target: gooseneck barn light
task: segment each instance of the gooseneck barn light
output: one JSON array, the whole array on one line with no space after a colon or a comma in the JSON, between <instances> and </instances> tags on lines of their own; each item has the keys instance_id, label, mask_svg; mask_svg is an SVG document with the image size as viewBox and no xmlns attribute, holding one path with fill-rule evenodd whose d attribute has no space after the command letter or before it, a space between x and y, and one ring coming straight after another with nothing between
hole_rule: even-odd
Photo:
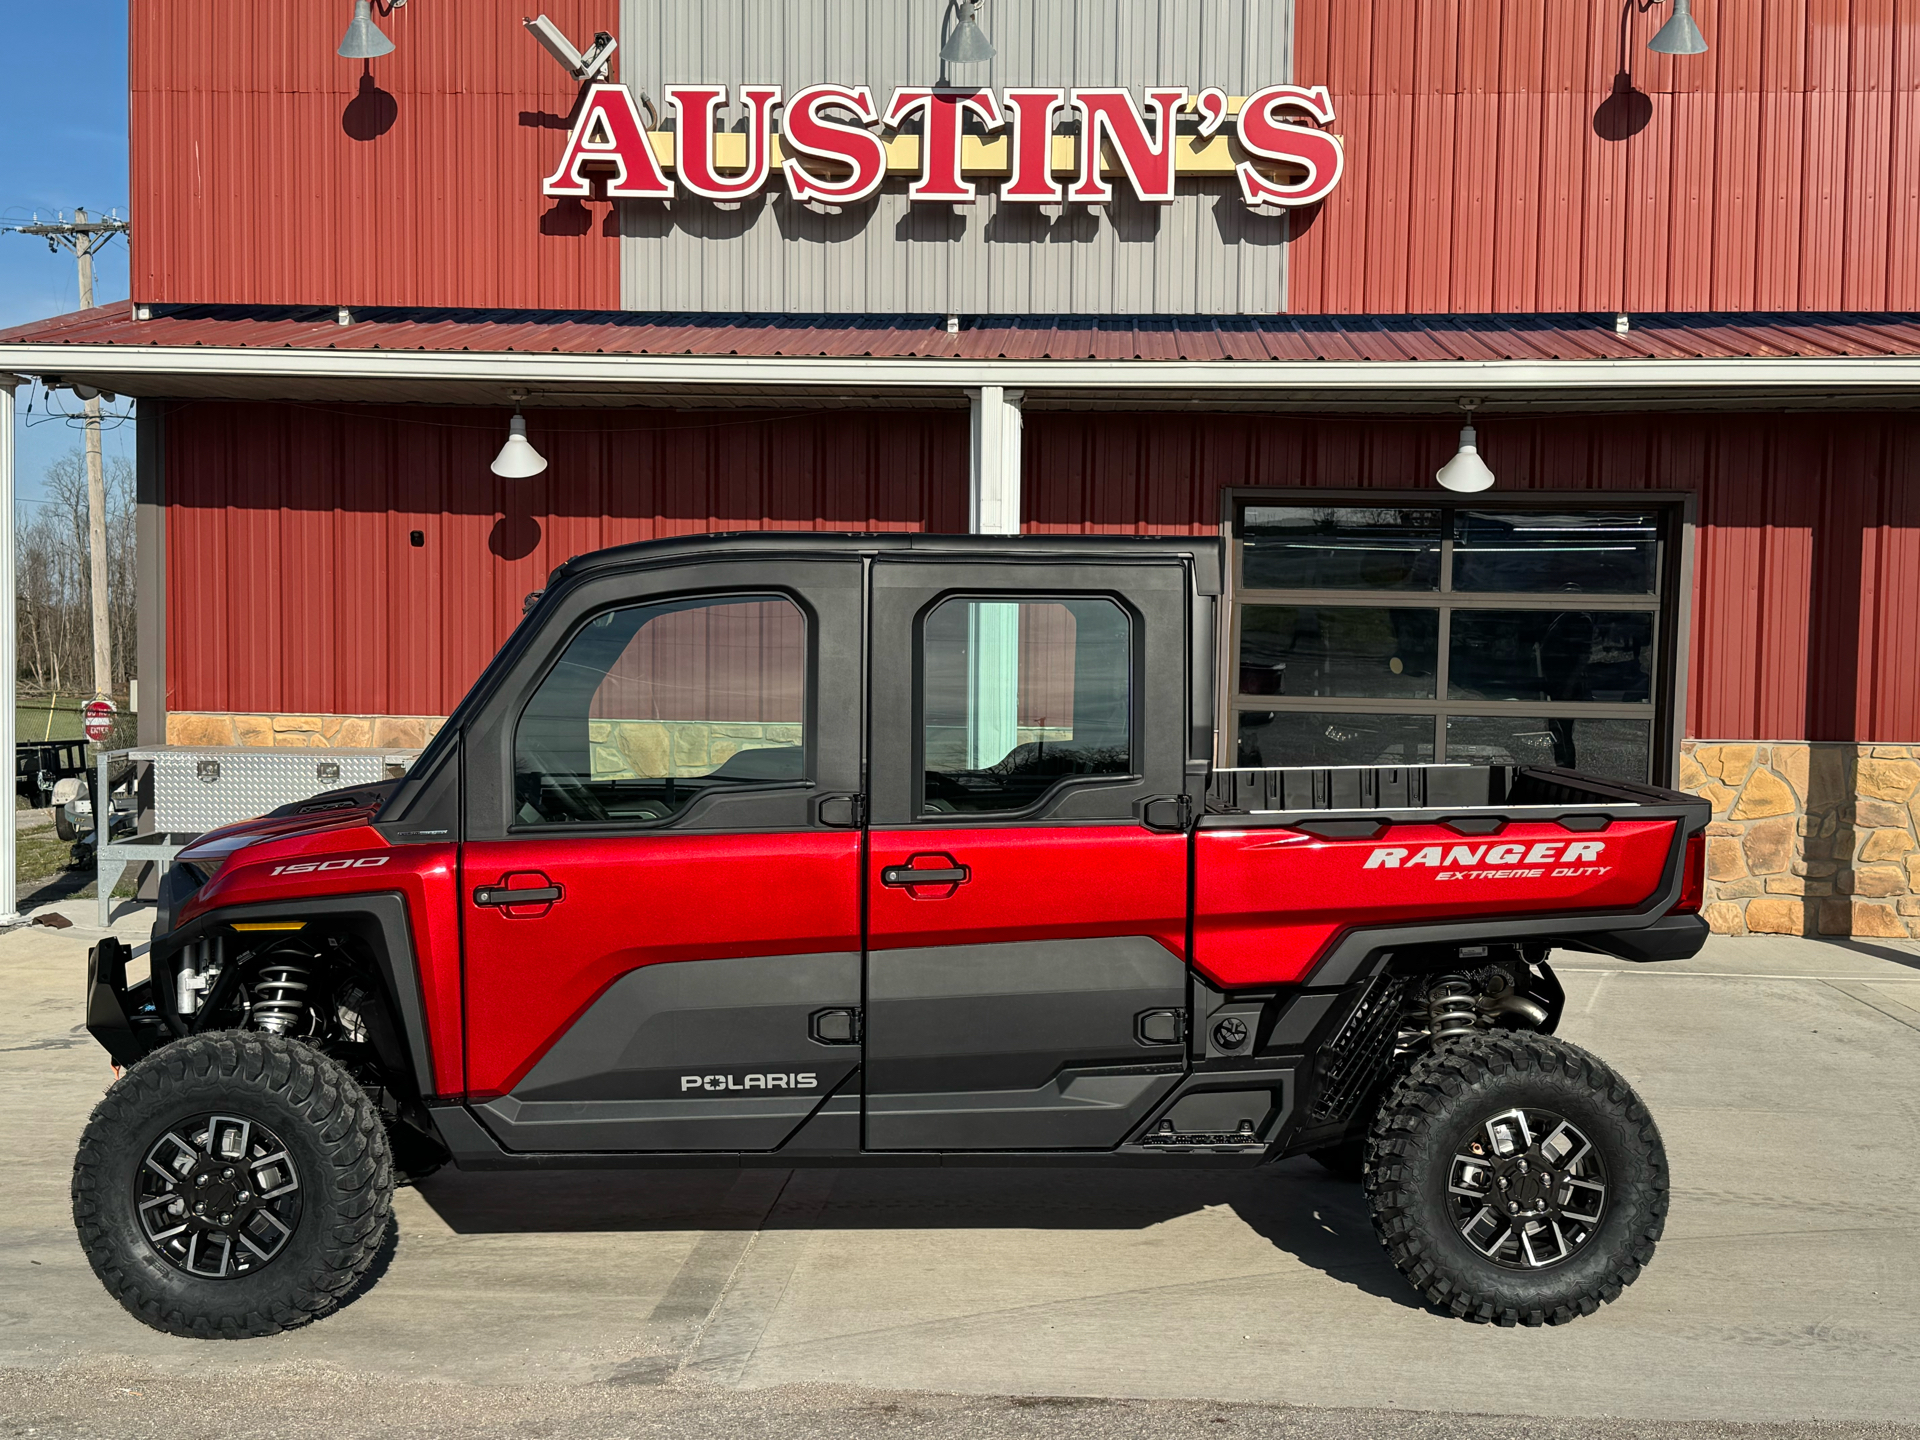
<instances>
[{"instance_id":1,"label":"gooseneck barn light","mask_svg":"<svg viewBox=\"0 0 1921 1441\"><path fill-rule=\"evenodd\" d=\"M1674 13L1649 42L1647 48L1652 52L1676 55L1693 55L1707 52L1708 46L1691 13L1691 0L1674 0Z\"/></svg>"},{"instance_id":2,"label":"gooseneck barn light","mask_svg":"<svg viewBox=\"0 0 1921 1441\"><path fill-rule=\"evenodd\" d=\"M1467 423L1461 428L1457 453L1436 473L1435 478L1440 486L1453 492L1470 493L1484 491L1494 484L1495 476L1478 454L1476 430L1472 423L1473 412L1481 401L1470 397L1461 397L1458 403L1467 416Z\"/></svg>"},{"instance_id":3,"label":"gooseneck barn light","mask_svg":"<svg viewBox=\"0 0 1921 1441\"><path fill-rule=\"evenodd\" d=\"M516 410L510 422L509 435L490 467L494 474L510 479L524 479L539 474L547 468L548 462L531 444L527 438L527 427L520 410L520 402L524 397L522 392L516 392L513 396Z\"/></svg>"},{"instance_id":4,"label":"gooseneck barn light","mask_svg":"<svg viewBox=\"0 0 1921 1441\"><path fill-rule=\"evenodd\" d=\"M371 0L355 0L353 15L336 53L343 58L365 60L380 57L395 50L394 42L377 27L373 20ZM383 9L388 13L404 5L407 0L388 0Z\"/></svg>"},{"instance_id":5,"label":"gooseneck barn light","mask_svg":"<svg viewBox=\"0 0 1921 1441\"><path fill-rule=\"evenodd\" d=\"M952 63L977 63L993 59L997 52L978 23L982 0L958 0L959 19L954 29L941 46L940 59Z\"/></svg>"}]
</instances>

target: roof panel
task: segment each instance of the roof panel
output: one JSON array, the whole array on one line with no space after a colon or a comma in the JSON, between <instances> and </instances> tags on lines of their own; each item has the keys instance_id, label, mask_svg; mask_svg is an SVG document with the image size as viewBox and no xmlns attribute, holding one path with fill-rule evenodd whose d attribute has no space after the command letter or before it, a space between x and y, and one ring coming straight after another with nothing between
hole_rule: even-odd
<instances>
[{"instance_id":1,"label":"roof panel","mask_svg":"<svg viewBox=\"0 0 1921 1441\"><path fill-rule=\"evenodd\" d=\"M1426 316L1128 317L968 317L949 335L944 317L915 315L833 316L700 315L611 312L362 309L344 326L330 310L249 307L154 307L144 321L117 304L0 330L0 344L566 353L651 355L1169 361L1444 361L1913 356L1921 352L1921 317L1908 313L1681 314L1634 316L1629 331L1617 334L1614 316L1589 314Z\"/></svg>"}]
</instances>

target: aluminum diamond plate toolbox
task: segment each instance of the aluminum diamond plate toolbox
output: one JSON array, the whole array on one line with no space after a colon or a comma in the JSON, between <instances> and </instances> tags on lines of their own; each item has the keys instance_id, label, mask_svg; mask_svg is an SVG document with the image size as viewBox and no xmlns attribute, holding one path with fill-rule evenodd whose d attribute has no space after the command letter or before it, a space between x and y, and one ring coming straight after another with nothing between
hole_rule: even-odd
<instances>
[{"instance_id":1,"label":"aluminum diamond plate toolbox","mask_svg":"<svg viewBox=\"0 0 1921 1441\"><path fill-rule=\"evenodd\" d=\"M247 747L195 748L154 746L125 753L132 759L152 762L155 829L165 832L199 833L259 816L277 808L336 788L380 782L400 776L418 753L413 751Z\"/></svg>"}]
</instances>

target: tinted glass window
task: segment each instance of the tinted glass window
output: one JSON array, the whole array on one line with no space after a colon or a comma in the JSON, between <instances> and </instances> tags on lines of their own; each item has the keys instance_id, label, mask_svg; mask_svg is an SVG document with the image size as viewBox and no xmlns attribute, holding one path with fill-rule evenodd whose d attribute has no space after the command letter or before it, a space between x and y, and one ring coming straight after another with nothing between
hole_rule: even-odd
<instances>
[{"instance_id":1,"label":"tinted glass window","mask_svg":"<svg viewBox=\"0 0 1921 1441\"><path fill-rule=\"evenodd\" d=\"M1249 506L1242 513L1242 585L1249 589L1383 589L1434 590L1439 583L1443 512L1425 509Z\"/></svg>"},{"instance_id":2,"label":"tinted glass window","mask_svg":"<svg viewBox=\"0 0 1921 1441\"><path fill-rule=\"evenodd\" d=\"M1461 510L1454 515L1453 587L1460 591L1579 592L1610 594L1653 594L1658 574L1658 518L1653 512L1528 512L1506 513Z\"/></svg>"},{"instance_id":3,"label":"tinted glass window","mask_svg":"<svg viewBox=\"0 0 1921 1441\"><path fill-rule=\"evenodd\" d=\"M1389 697L1433 698L1440 611L1428 608L1331 607L1250 605L1242 609L1238 689L1245 695Z\"/></svg>"},{"instance_id":4,"label":"tinted glass window","mask_svg":"<svg viewBox=\"0 0 1921 1441\"><path fill-rule=\"evenodd\" d=\"M1573 702L1648 702L1652 694L1653 613L1593 611L1458 611L1453 613L1447 694L1454 699L1545 700Z\"/></svg>"},{"instance_id":5,"label":"tinted glass window","mask_svg":"<svg viewBox=\"0 0 1921 1441\"><path fill-rule=\"evenodd\" d=\"M1479 765L1506 764L1559 766L1610 779L1644 782L1649 774L1650 722L1600 717L1550 719L1507 716L1452 716L1447 721L1447 753L1449 762Z\"/></svg>"},{"instance_id":6,"label":"tinted glass window","mask_svg":"<svg viewBox=\"0 0 1921 1441\"><path fill-rule=\"evenodd\" d=\"M762 785L805 780L806 640L804 616L793 602L777 596L669 601L623 608L598 615L576 634L525 709L515 734L515 819L521 825L643 823L670 819L715 787Z\"/></svg>"},{"instance_id":7,"label":"tinted glass window","mask_svg":"<svg viewBox=\"0 0 1921 1441\"><path fill-rule=\"evenodd\" d=\"M1237 767L1402 765L1432 763L1435 749L1435 724L1432 716L1311 711L1241 711L1237 717Z\"/></svg>"},{"instance_id":8,"label":"tinted glass window","mask_svg":"<svg viewBox=\"0 0 1921 1441\"><path fill-rule=\"evenodd\" d=\"M1117 604L1103 599L1001 601L954 599L939 604L923 623L920 652L925 814L1010 812L1028 809L1063 781L1079 776L1132 774L1131 698L1132 666L1128 616Z\"/></svg>"}]
</instances>

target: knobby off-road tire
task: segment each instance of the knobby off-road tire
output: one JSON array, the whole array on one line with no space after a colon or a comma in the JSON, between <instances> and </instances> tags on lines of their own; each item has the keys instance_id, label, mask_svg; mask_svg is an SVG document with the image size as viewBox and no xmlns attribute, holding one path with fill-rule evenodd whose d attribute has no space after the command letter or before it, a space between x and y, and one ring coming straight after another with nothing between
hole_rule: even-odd
<instances>
[{"instance_id":1,"label":"knobby off-road tire","mask_svg":"<svg viewBox=\"0 0 1921 1441\"><path fill-rule=\"evenodd\" d=\"M378 1112L360 1086L330 1058L302 1042L259 1033L222 1032L176 1041L141 1061L115 1083L96 1108L81 1140L72 1182L73 1215L82 1246L100 1281L136 1318L161 1331L202 1339L264 1336L304 1324L334 1311L373 1261L389 1224L394 1180L389 1144ZM266 1188L287 1185L278 1163L252 1157L283 1150L296 1188L274 1204L288 1221L255 1225L271 1259L246 1255L220 1275L191 1274L147 1234L169 1222L141 1219L142 1192L173 1194L238 1215L265 1205ZM147 1173L151 1156L169 1164L182 1147L208 1117L245 1121L259 1142L237 1164L238 1178L223 1182L220 1156L188 1163L176 1184ZM239 1134L237 1125L200 1128L218 1151L218 1135ZM209 1243L202 1266L222 1266L222 1251ZM199 1175L209 1176L211 1189L194 1184ZM259 1197L237 1188L261 1186Z\"/></svg>"},{"instance_id":2,"label":"knobby off-road tire","mask_svg":"<svg viewBox=\"0 0 1921 1441\"><path fill-rule=\"evenodd\" d=\"M1371 1126L1365 1187L1377 1232L1395 1265L1432 1306L1465 1320L1510 1325L1563 1324L1615 1300L1651 1259L1668 1211L1668 1168L1659 1132L1646 1107L1627 1083L1593 1055L1567 1042L1531 1033L1505 1032L1450 1039L1416 1062L1385 1099ZM1534 1155L1529 1171L1475 1176L1475 1162L1498 1151L1486 1127L1514 1113L1557 1118L1569 1129L1538 1123L1530 1128L1562 1137L1549 1145L1549 1175L1586 1174L1585 1190L1559 1187L1574 1211L1600 1211L1591 1228L1568 1222L1565 1235L1587 1234L1584 1242L1559 1246L1548 1226L1537 1221L1544 1260L1521 1252L1518 1232L1494 1250L1509 1263L1499 1264L1474 1243L1489 1240L1497 1225L1519 1226L1498 1212L1518 1193L1550 1220L1566 1219L1553 1212L1555 1187L1541 1185L1543 1133L1531 1136L1535 1147L1503 1162L1509 1168ZM1480 1203L1449 1188L1462 1183L1489 1196L1488 1217L1477 1227L1467 1217ZM1590 1143L1593 1156L1554 1172L1555 1160L1570 1160L1569 1136ZM1604 1187L1604 1199L1594 1200L1596 1178Z\"/></svg>"}]
</instances>

